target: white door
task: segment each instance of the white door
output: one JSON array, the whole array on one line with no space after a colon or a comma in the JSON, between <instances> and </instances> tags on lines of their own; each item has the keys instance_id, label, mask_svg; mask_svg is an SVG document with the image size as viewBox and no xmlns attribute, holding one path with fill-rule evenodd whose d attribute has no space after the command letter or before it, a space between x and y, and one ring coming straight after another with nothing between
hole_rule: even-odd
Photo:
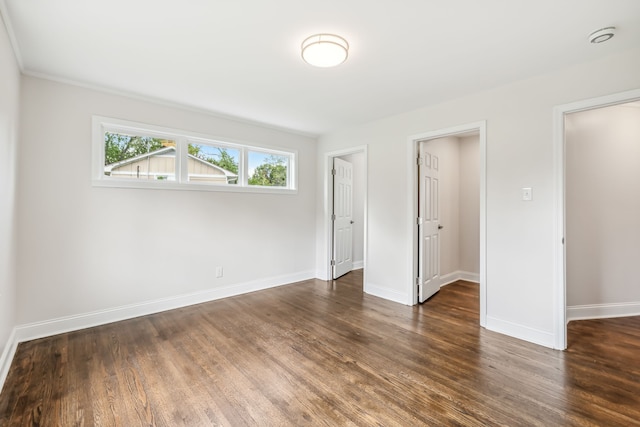
<instances>
[{"instance_id":1,"label":"white door","mask_svg":"<svg viewBox=\"0 0 640 427\"><path fill-rule=\"evenodd\" d=\"M419 257L418 290L419 302L423 302L437 292L440 287L440 229L439 194L439 158L428 151L428 144L423 140L420 144L419 187Z\"/></svg>"},{"instance_id":2,"label":"white door","mask_svg":"<svg viewBox=\"0 0 640 427\"><path fill-rule=\"evenodd\" d=\"M334 197L333 208L333 278L335 279L349 272L353 269L353 259L352 259L353 247L353 167L351 163L334 157L333 175L334 179L333 191Z\"/></svg>"}]
</instances>

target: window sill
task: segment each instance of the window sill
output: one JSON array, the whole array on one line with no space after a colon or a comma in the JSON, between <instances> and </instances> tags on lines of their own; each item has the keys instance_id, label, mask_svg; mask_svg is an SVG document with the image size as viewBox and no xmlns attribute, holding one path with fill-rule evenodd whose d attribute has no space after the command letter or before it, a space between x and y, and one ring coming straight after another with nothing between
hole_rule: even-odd
<instances>
[{"instance_id":1,"label":"window sill","mask_svg":"<svg viewBox=\"0 0 640 427\"><path fill-rule=\"evenodd\" d=\"M297 189L253 186L219 185L204 184L192 183L188 184L173 182L152 182L137 181L133 182L129 181L114 179L92 179L92 187L107 188L141 189L162 190L198 191L211 192L259 193L268 194L288 194L290 195L297 194Z\"/></svg>"}]
</instances>

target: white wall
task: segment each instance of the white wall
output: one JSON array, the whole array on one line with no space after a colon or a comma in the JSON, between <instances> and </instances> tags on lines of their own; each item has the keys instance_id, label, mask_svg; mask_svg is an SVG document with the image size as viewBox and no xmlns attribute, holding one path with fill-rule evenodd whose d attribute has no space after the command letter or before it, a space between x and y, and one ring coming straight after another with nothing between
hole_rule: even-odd
<instances>
[{"instance_id":1,"label":"white wall","mask_svg":"<svg viewBox=\"0 0 640 427\"><path fill-rule=\"evenodd\" d=\"M458 138L459 142L460 197L459 214L459 270L479 275L480 243L480 169L479 136L469 136L468 137Z\"/></svg>"},{"instance_id":2,"label":"white wall","mask_svg":"<svg viewBox=\"0 0 640 427\"><path fill-rule=\"evenodd\" d=\"M566 157L566 204L567 306L625 303L640 303L640 288L638 280L638 263L640 255L640 107L615 106L566 115L565 129Z\"/></svg>"},{"instance_id":3,"label":"white wall","mask_svg":"<svg viewBox=\"0 0 640 427\"><path fill-rule=\"evenodd\" d=\"M16 258L15 208L18 142L20 74L4 24L0 16L0 355L6 354L11 343L8 342L16 321L15 307L17 287L15 266ZM0 357L0 389L3 381L3 357Z\"/></svg>"},{"instance_id":4,"label":"white wall","mask_svg":"<svg viewBox=\"0 0 640 427\"><path fill-rule=\"evenodd\" d=\"M410 291L413 281L413 230L412 195L407 189L414 178L410 172L415 161L410 136L487 119L487 266L487 328L548 346L555 345L554 298L554 252L555 202L553 136L553 106L640 87L640 49L634 49L599 60L574 66L530 79L336 132L320 138L318 150L322 153L368 144L368 266L364 291L405 303L411 303ZM534 201L523 202L520 197L521 187L533 187ZM326 235L325 225L318 221L319 235ZM325 250L323 239L318 239L318 254Z\"/></svg>"},{"instance_id":5,"label":"white wall","mask_svg":"<svg viewBox=\"0 0 640 427\"><path fill-rule=\"evenodd\" d=\"M312 226L315 210L316 141L310 138L249 124L31 77L22 79L21 151L19 160L18 245L18 323L23 324L69 316L243 284L283 283L314 276L314 231ZM299 150L299 192L294 195L103 188L91 186L91 118L93 114L186 130L251 144ZM215 265L224 267L224 278L214 279Z\"/></svg>"},{"instance_id":6,"label":"white wall","mask_svg":"<svg viewBox=\"0 0 640 427\"><path fill-rule=\"evenodd\" d=\"M364 219L365 187L365 156L363 152L359 152L338 157L341 159L350 162L353 166L353 218L354 222L353 229L353 260L356 267L361 266L364 260Z\"/></svg>"}]
</instances>

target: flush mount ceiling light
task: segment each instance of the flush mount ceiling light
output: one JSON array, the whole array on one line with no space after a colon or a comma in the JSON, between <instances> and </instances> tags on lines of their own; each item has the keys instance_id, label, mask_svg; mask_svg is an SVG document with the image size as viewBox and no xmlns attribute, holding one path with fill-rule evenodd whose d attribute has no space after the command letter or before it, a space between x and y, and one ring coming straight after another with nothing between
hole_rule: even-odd
<instances>
[{"instance_id":1,"label":"flush mount ceiling light","mask_svg":"<svg viewBox=\"0 0 640 427\"><path fill-rule=\"evenodd\" d=\"M596 44L605 42L612 38L615 34L615 27L606 27L601 29L600 29L593 32L589 35L589 39L590 43Z\"/></svg>"},{"instance_id":2,"label":"flush mount ceiling light","mask_svg":"<svg viewBox=\"0 0 640 427\"><path fill-rule=\"evenodd\" d=\"M316 34L305 39L302 43L301 47L303 60L311 65L318 67L331 67L339 65L347 59L349 47L348 42L343 38L339 36L331 34Z\"/></svg>"}]
</instances>

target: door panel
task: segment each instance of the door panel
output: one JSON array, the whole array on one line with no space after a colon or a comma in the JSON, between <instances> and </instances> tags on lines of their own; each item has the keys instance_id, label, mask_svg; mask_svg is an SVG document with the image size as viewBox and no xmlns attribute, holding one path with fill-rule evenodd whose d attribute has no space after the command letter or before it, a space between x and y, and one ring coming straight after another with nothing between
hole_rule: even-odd
<instances>
[{"instance_id":1,"label":"door panel","mask_svg":"<svg viewBox=\"0 0 640 427\"><path fill-rule=\"evenodd\" d=\"M441 283L440 276L440 240L439 183L439 157L428 151L427 142L423 141L420 145L420 153L421 163L419 167L419 218L419 252L418 295L419 302L423 302L438 291Z\"/></svg>"},{"instance_id":2,"label":"door panel","mask_svg":"<svg viewBox=\"0 0 640 427\"><path fill-rule=\"evenodd\" d=\"M334 213L333 227L334 233L334 239L333 251L335 264L333 268L333 279L337 278L347 273L353 269L353 261L352 257L353 249L353 167L351 163L337 158L334 158L334 201L333 205Z\"/></svg>"}]
</instances>

